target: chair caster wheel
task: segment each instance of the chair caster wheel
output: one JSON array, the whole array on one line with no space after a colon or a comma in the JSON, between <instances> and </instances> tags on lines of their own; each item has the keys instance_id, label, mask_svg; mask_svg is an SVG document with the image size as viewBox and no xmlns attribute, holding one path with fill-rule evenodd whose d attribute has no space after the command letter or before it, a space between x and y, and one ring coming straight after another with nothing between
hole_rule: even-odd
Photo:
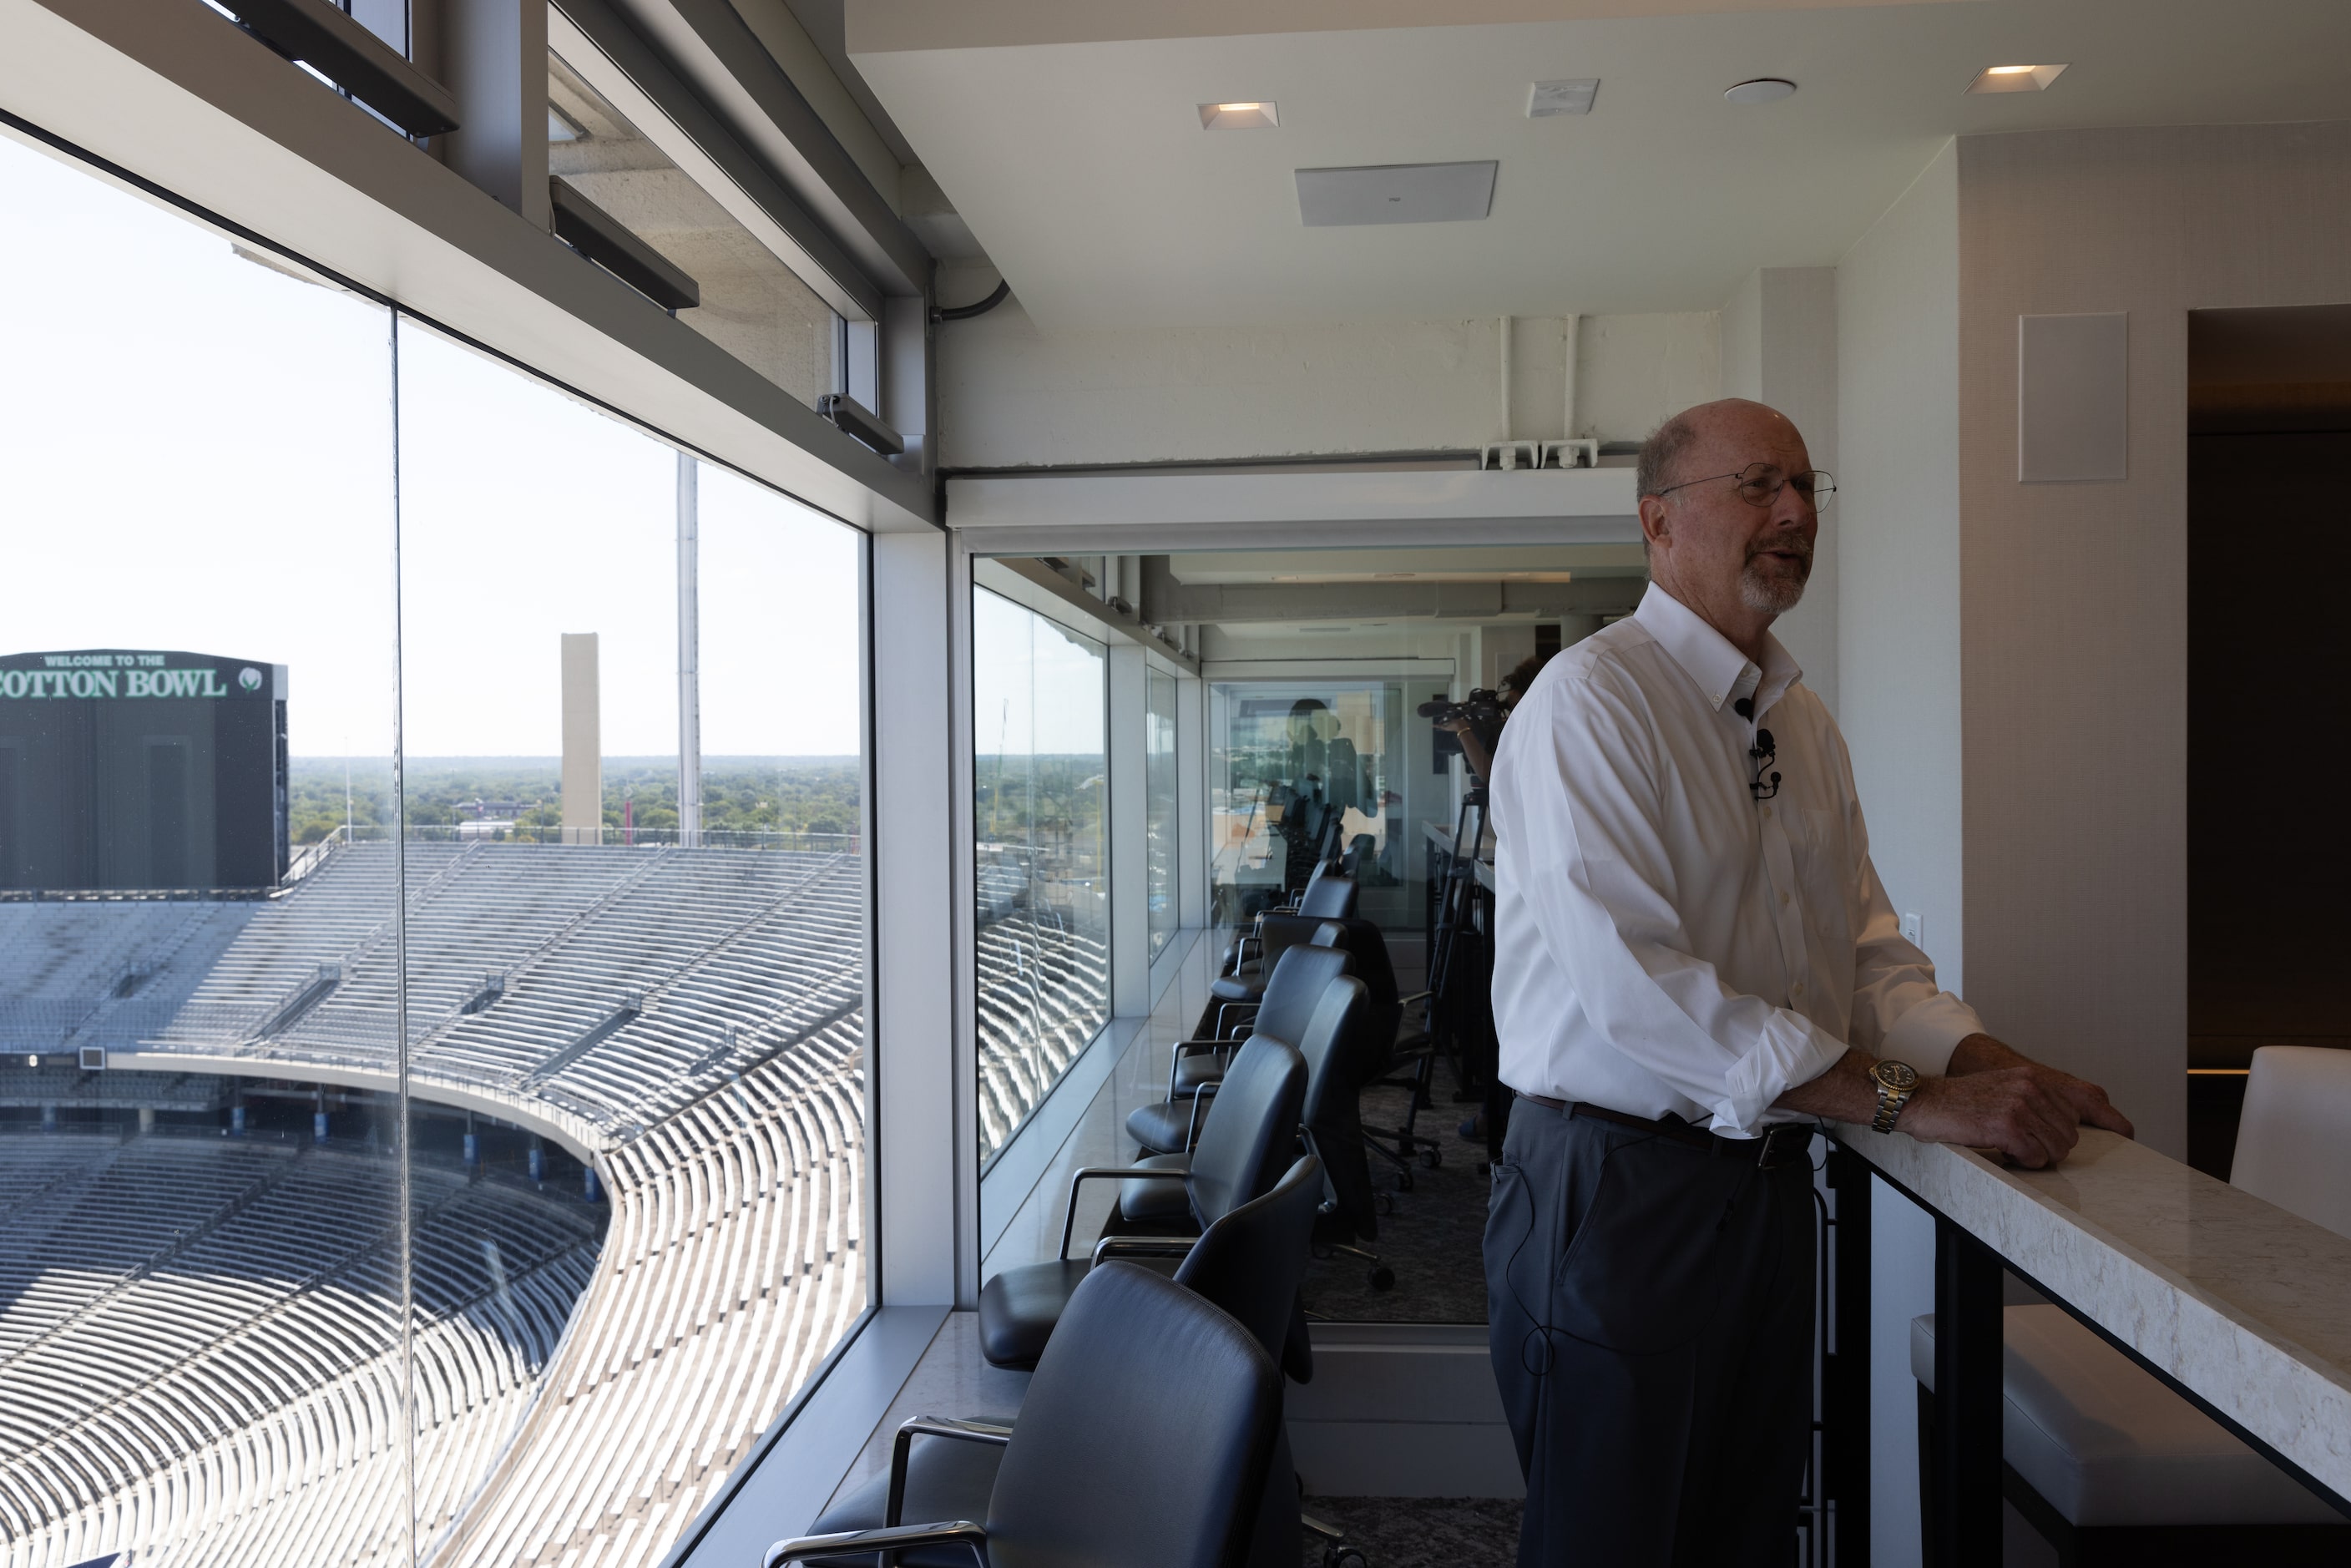
<instances>
[{"instance_id":1,"label":"chair caster wheel","mask_svg":"<svg viewBox=\"0 0 2351 1568\"><path fill-rule=\"evenodd\" d=\"M1429 1169L1434 1170L1439 1168L1442 1164L1442 1149L1435 1145L1429 1145L1422 1149L1420 1155L1423 1164Z\"/></svg>"},{"instance_id":2,"label":"chair caster wheel","mask_svg":"<svg viewBox=\"0 0 2351 1568\"><path fill-rule=\"evenodd\" d=\"M1369 1270L1368 1281L1374 1291L1384 1292L1394 1289L1395 1279L1393 1270L1384 1265Z\"/></svg>"},{"instance_id":3,"label":"chair caster wheel","mask_svg":"<svg viewBox=\"0 0 2351 1568\"><path fill-rule=\"evenodd\" d=\"M1367 1560L1360 1550L1351 1547L1326 1548L1323 1556L1324 1568L1342 1568L1352 1563L1357 1568L1368 1568Z\"/></svg>"},{"instance_id":4,"label":"chair caster wheel","mask_svg":"<svg viewBox=\"0 0 2351 1568\"><path fill-rule=\"evenodd\" d=\"M1410 1192L1414 1190L1414 1177L1409 1170L1398 1171L1396 1178L1396 1192Z\"/></svg>"},{"instance_id":5,"label":"chair caster wheel","mask_svg":"<svg viewBox=\"0 0 2351 1568\"><path fill-rule=\"evenodd\" d=\"M1376 1213L1383 1217L1391 1216L1395 1213L1395 1209L1393 1195L1384 1193L1375 1195L1374 1201Z\"/></svg>"}]
</instances>

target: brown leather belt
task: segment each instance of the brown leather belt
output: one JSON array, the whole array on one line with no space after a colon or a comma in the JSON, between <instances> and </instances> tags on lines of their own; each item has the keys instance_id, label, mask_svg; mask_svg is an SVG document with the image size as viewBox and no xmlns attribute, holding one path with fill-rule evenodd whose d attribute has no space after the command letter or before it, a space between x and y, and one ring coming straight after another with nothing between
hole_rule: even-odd
<instances>
[{"instance_id":1,"label":"brown leather belt","mask_svg":"<svg viewBox=\"0 0 2351 1568\"><path fill-rule=\"evenodd\" d=\"M1721 1156L1752 1160L1759 1169L1767 1170L1809 1162L1813 1126L1803 1124L1785 1124L1770 1127L1761 1138L1732 1139L1680 1121L1645 1118L1589 1103L1570 1102L1513 1090L1516 1096L1568 1116L1600 1120L1672 1138Z\"/></svg>"}]
</instances>

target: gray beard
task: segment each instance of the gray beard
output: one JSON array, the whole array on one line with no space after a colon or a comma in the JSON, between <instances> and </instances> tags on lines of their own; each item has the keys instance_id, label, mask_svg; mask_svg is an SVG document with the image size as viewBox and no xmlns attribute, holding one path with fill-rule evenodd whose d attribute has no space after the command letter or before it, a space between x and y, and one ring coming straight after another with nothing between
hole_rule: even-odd
<instances>
[{"instance_id":1,"label":"gray beard","mask_svg":"<svg viewBox=\"0 0 2351 1568\"><path fill-rule=\"evenodd\" d=\"M1754 570L1751 566L1742 573L1740 584L1740 596L1745 607L1757 612L1776 615L1784 614L1796 607L1803 594L1808 577L1791 583L1782 583L1770 580Z\"/></svg>"}]
</instances>

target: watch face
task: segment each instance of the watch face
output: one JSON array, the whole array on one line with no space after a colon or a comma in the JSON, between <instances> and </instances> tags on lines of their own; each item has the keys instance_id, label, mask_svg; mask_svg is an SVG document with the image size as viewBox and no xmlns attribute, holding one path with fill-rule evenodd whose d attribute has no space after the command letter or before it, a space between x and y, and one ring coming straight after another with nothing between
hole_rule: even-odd
<instances>
[{"instance_id":1,"label":"watch face","mask_svg":"<svg viewBox=\"0 0 2351 1568\"><path fill-rule=\"evenodd\" d=\"M1918 1075L1913 1068L1905 1063L1889 1060L1879 1061L1873 1070L1873 1075L1888 1088L1896 1091L1913 1089L1918 1082Z\"/></svg>"}]
</instances>

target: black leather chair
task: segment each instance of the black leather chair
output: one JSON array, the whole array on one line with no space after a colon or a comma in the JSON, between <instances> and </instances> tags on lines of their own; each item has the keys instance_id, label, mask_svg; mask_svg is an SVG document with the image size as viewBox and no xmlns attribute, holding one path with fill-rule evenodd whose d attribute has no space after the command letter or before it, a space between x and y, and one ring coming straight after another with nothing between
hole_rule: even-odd
<instances>
[{"instance_id":1,"label":"black leather chair","mask_svg":"<svg viewBox=\"0 0 2351 1568\"><path fill-rule=\"evenodd\" d=\"M1237 1040L1261 1033L1294 1044L1319 1001L1323 985L1331 976L1351 972L1353 959L1337 946L1343 928L1326 921L1327 940L1284 952L1263 995L1230 1035L1216 1032L1176 1042L1172 1047L1167 1099L1188 1101L1201 1085L1220 1081ZM1130 1113L1129 1131L1148 1147L1154 1146L1135 1130L1134 1113Z\"/></svg>"},{"instance_id":2,"label":"black leather chair","mask_svg":"<svg viewBox=\"0 0 2351 1568\"><path fill-rule=\"evenodd\" d=\"M1309 1071L1301 1123L1306 1147L1320 1158L1325 1174L1325 1197L1317 1218L1313 1242L1318 1257L1345 1252L1367 1266L1367 1281L1378 1291L1394 1288L1395 1273L1374 1254L1353 1243L1377 1239L1376 1203L1366 1151L1371 1145L1360 1117L1360 1086L1381 1057L1370 988L1359 978L1341 976L1332 979L1299 1044ZM1122 1192L1122 1219L1132 1224L1164 1223L1170 1216L1157 1187L1134 1182ZM1157 1157L1144 1163L1162 1166L1179 1164L1181 1155Z\"/></svg>"},{"instance_id":3,"label":"black leather chair","mask_svg":"<svg viewBox=\"0 0 2351 1568\"><path fill-rule=\"evenodd\" d=\"M1059 1256L1052 1261L1005 1270L985 1282L977 1309L982 1354L992 1365L1020 1367L1036 1364L1067 1303L1089 1270L1089 1260L1069 1258L1080 1190L1091 1179L1157 1182L1182 1192L1186 1229L1196 1235L1235 1208L1270 1191L1293 1156L1306 1080L1305 1063L1293 1045L1268 1037L1246 1041L1204 1117L1200 1141L1186 1169L1082 1168L1073 1175Z\"/></svg>"},{"instance_id":4,"label":"black leather chair","mask_svg":"<svg viewBox=\"0 0 2351 1568\"><path fill-rule=\"evenodd\" d=\"M1319 921L1353 917L1358 904L1358 884L1350 877L1322 874L1319 865L1316 878L1311 881L1294 907L1261 914L1251 931L1238 939L1225 969L1210 985L1210 1000L1196 1033L1217 1034L1226 1032L1223 1020L1237 1008L1255 1001L1265 988L1267 977L1283 951L1300 942L1313 940Z\"/></svg>"},{"instance_id":5,"label":"black leather chair","mask_svg":"<svg viewBox=\"0 0 2351 1568\"><path fill-rule=\"evenodd\" d=\"M1376 1059L1376 1021L1369 987L1360 978L1343 977L1332 981L1300 1049L1309 1070L1301 1121L1309 1147L1320 1157L1325 1171L1327 1200L1317 1231L1317 1240L1329 1247L1377 1239L1376 1207L1360 1112L1360 1088L1369 1062ZM1387 1289L1394 1276L1366 1252L1360 1255L1374 1265L1375 1288Z\"/></svg>"},{"instance_id":6,"label":"black leather chair","mask_svg":"<svg viewBox=\"0 0 2351 1568\"><path fill-rule=\"evenodd\" d=\"M1322 1156L1327 1183L1315 1242L1323 1252L1344 1247L1371 1265L1374 1288L1387 1289L1395 1280L1378 1259L1348 1244L1376 1234L1374 1199L1354 1094L1366 1049L1364 988L1350 977L1333 976L1298 1044L1308 1069L1300 1121L1307 1149ZM1137 1177L1123 1184L1112 1233L1189 1234L1196 1228L1178 1191L1164 1179L1166 1172L1186 1170L1193 1155L1180 1150L1149 1155L1136 1163Z\"/></svg>"},{"instance_id":7,"label":"black leather chair","mask_svg":"<svg viewBox=\"0 0 2351 1568\"><path fill-rule=\"evenodd\" d=\"M1321 1163L1310 1156L1297 1160L1270 1192L1232 1210L1196 1239L1106 1238L1096 1246L1095 1261L1115 1257L1165 1272L1232 1316L1279 1362L1282 1362L1299 1325L1298 1294L1325 1184ZM987 1438L1011 1431L1011 1425L920 1416L902 1424L893 1445L892 1468L829 1509L811 1527L812 1535L880 1528L906 1519L975 1519L985 1515L1003 1448ZM1256 1559L1295 1568L1299 1519L1294 1476L1283 1445L1274 1459L1258 1526L1264 1549ZM932 1548L905 1554L907 1568L955 1568L968 1559L957 1549ZM846 1556L824 1561L847 1568L871 1560ZM925 1436L965 1441L914 1442Z\"/></svg>"},{"instance_id":8,"label":"black leather chair","mask_svg":"<svg viewBox=\"0 0 2351 1568\"><path fill-rule=\"evenodd\" d=\"M1411 1161L1416 1157L1432 1170L1441 1164L1443 1145L1416 1133L1416 1116L1429 1103L1435 1056L1434 1042L1425 1025L1407 1035L1404 1017L1414 1005L1426 1001L1431 992L1400 993L1384 932L1371 920L1353 917L1338 921L1343 932L1337 944L1351 956L1353 970L1369 987L1371 1017L1368 1037L1374 1049L1366 1064L1361 1087L1396 1087L1411 1091L1400 1127L1364 1127L1367 1149L1396 1167L1400 1190L1412 1190Z\"/></svg>"},{"instance_id":9,"label":"black leather chair","mask_svg":"<svg viewBox=\"0 0 2351 1568\"><path fill-rule=\"evenodd\" d=\"M766 1553L763 1567L878 1553L956 1549L979 1568L1066 1568L1070 1564L1116 1563L1125 1568L1238 1568L1250 1560L1260 1497L1280 1432L1282 1380L1274 1361L1249 1330L1199 1295L1143 1267L1113 1260L1091 1272L1069 1301L1062 1330L1040 1361L1015 1428L938 1431L941 1438L985 1443L1003 1449L984 1518L818 1535L778 1542Z\"/></svg>"}]
</instances>

